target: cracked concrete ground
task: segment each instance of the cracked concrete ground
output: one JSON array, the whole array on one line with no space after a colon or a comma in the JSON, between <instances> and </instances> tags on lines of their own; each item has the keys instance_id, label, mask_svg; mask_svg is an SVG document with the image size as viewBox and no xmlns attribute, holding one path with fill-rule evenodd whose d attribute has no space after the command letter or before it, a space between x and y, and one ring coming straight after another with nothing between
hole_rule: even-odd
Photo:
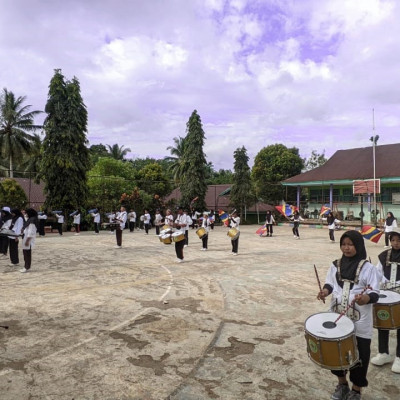
<instances>
[{"instance_id":1,"label":"cracked concrete ground","mask_svg":"<svg viewBox=\"0 0 400 400\"><path fill-rule=\"evenodd\" d=\"M185 248L185 263L175 263L174 245L165 245L158 240L153 229L148 236L141 231L123 233L123 249L114 249L115 237L105 230L99 236L87 231L78 236L68 233L61 237L52 233L38 240L33 255L32 272L21 274L6 261L0 261L1 286L0 325L9 327L0 329L0 399L5 400L137 400L266 399L270 400L329 399L337 380L329 371L316 365L308 358L304 333L304 323L308 316L327 310L326 306L315 299L318 290L313 265L317 266L323 283L329 263L340 256L339 243L329 243L327 229L300 227L301 240L294 240L289 226L277 226L273 237L267 238L256 235L257 226L242 226L238 257L231 257L230 240L224 227L218 227L210 233L208 252L201 251L201 242L191 229L189 247ZM363 400L392 400L400 398L400 376L390 372L390 364L380 368L370 365L368 376L371 385L364 391ZM368 253L374 264L384 245L367 242ZM390 352L396 351L393 331L390 338ZM372 345L372 355L377 349L376 330Z\"/></svg>"}]
</instances>

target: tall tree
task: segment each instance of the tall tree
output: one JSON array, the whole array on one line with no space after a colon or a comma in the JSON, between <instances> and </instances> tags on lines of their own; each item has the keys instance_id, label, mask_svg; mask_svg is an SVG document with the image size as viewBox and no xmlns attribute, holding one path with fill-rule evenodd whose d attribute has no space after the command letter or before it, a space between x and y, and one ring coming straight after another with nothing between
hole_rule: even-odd
<instances>
[{"instance_id":1,"label":"tall tree","mask_svg":"<svg viewBox=\"0 0 400 400\"><path fill-rule=\"evenodd\" d=\"M241 215L245 210L245 208L251 206L255 200L251 178L251 170L248 164L249 159L246 148L243 145L242 148L238 148L234 153L234 167L233 182L230 194L230 203Z\"/></svg>"},{"instance_id":2,"label":"tall tree","mask_svg":"<svg viewBox=\"0 0 400 400\"><path fill-rule=\"evenodd\" d=\"M41 138L39 134L34 134L32 138L32 144L29 156L22 164L24 171L29 172L29 176L34 178L35 182L38 183L40 182L40 169L42 157L42 142Z\"/></svg>"},{"instance_id":3,"label":"tall tree","mask_svg":"<svg viewBox=\"0 0 400 400\"><path fill-rule=\"evenodd\" d=\"M322 154L318 154L316 150L312 150L312 152L310 156L305 162L305 171L308 171L316 168L324 164L327 160L325 156L325 149Z\"/></svg>"},{"instance_id":4,"label":"tall tree","mask_svg":"<svg viewBox=\"0 0 400 400\"><path fill-rule=\"evenodd\" d=\"M88 191L87 184L87 173L90 164L89 151L87 147L87 110L80 93L80 87L78 79L74 77L71 81L66 81L60 70L56 69L49 86L48 100L45 109L47 116L44 123L45 135L43 143L43 157L41 165L41 169L45 183L45 191L47 195L46 206L65 210L78 209L85 205Z\"/></svg>"},{"instance_id":5,"label":"tall tree","mask_svg":"<svg viewBox=\"0 0 400 400\"><path fill-rule=\"evenodd\" d=\"M41 113L41 111L29 111L32 105L23 105L26 99L25 95L15 98L14 93L4 88L0 101L0 142L1 154L8 162L9 172L9 176L13 178L14 163L21 162L23 157L28 154L31 148L33 138L30 133L42 127L34 124L34 117Z\"/></svg>"},{"instance_id":6,"label":"tall tree","mask_svg":"<svg viewBox=\"0 0 400 400\"><path fill-rule=\"evenodd\" d=\"M107 145L108 149L108 152L111 157L117 160L125 161L125 156L132 150L129 148L125 148L124 150L124 145L118 146L118 144L115 144L111 146L109 145Z\"/></svg>"},{"instance_id":7,"label":"tall tree","mask_svg":"<svg viewBox=\"0 0 400 400\"><path fill-rule=\"evenodd\" d=\"M288 148L282 144L275 144L262 148L255 158L252 170L252 178L255 185L257 198L267 203L277 204L281 199L294 200L294 194L293 190L288 189L288 199L280 182L290 177L301 173L303 166L303 161L299 154L298 148Z\"/></svg>"},{"instance_id":8,"label":"tall tree","mask_svg":"<svg viewBox=\"0 0 400 400\"><path fill-rule=\"evenodd\" d=\"M183 174L182 162L184 151L185 142L185 138L180 137L174 137L173 140L175 144L175 147L169 145L166 149L170 151L171 155L164 158L164 160L171 162L169 169L173 175L173 178L176 183L179 183Z\"/></svg>"},{"instance_id":9,"label":"tall tree","mask_svg":"<svg viewBox=\"0 0 400 400\"><path fill-rule=\"evenodd\" d=\"M197 113L197 110L194 110L187 123L187 134L184 140L184 152L182 158L182 168L183 174L181 178L180 186L182 206L189 207L195 198L197 198L195 208L201 210L206 210L205 196L207 191L206 174L206 168L207 164L206 157L203 150L205 136L200 117Z\"/></svg>"}]
</instances>

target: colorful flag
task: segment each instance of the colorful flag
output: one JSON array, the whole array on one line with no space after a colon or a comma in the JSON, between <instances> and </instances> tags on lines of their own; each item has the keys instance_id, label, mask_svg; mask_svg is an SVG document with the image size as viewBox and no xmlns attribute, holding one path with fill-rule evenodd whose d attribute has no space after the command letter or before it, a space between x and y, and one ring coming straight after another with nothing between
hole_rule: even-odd
<instances>
[{"instance_id":1,"label":"colorful flag","mask_svg":"<svg viewBox=\"0 0 400 400\"><path fill-rule=\"evenodd\" d=\"M263 226L258 229L257 228L256 234L260 235L261 236L267 229L265 225Z\"/></svg>"},{"instance_id":2,"label":"colorful flag","mask_svg":"<svg viewBox=\"0 0 400 400\"><path fill-rule=\"evenodd\" d=\"M275 206L276 209L283 215L288 218L288 217L292 216L295 211L297 211L297 207L295 206L284 203L280 206Z\"/></svg>"},{"instance_id":3,"label":"colorful flag","mask_svg":"<svg viewBox=\"0 0 400 400\"><path fill-rule=\"evenodd\" d=\"M365 227L364 225L360 232L364 238L369 240L375 243L378 243L381 236L382 236L383 233L384 232L374 227L366 225Z\"/></svg>"},{"instance_id":4,"label":"colorful flag","mask_svg":"<svg viewBox=\"0 0 400 400\"><path fill-rule=\"evenodd\" d=\"M326 204L322 206L320 212L320 217L326 216L331 210L331 209L328 204Z\"/></svg>"},{"instance_id":5,"label":"colorful flag","mask_svg":"<svg viewBox=\"0 0 400 400\"><path fill-rule=\"evenodd\" d=\"M219 217L222 222L226 225L228 225L229 221L229 214L222 210L218 210Z\"/></svg>"}]
</instances>

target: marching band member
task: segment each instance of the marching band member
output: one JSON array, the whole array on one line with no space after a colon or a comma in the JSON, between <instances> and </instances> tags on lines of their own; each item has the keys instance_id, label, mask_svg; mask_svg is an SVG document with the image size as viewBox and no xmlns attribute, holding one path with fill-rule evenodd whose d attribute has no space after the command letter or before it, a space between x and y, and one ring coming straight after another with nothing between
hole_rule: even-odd
<instances>
[{"instance_id":1,"label":"marching band member","mask_svg":"<svg viewBox=\"0 0 400 400\"><path fill-rule=\"evenodd\" d=\"M273 225L275 222L274 218L270 210L269 209L266 213L266 220L265 225L267 229L267 237L270 236L272 237L273 231Z\"/></svg>"},{"instance_id":2,"label":"marching band member","mask_svg":"<svg viewBox=\"0 0 400 400\"><path fill-rule=\"evenodd\" d=\"M370 356L370 348L373 331L373 304L379 300L379 274L376 268L366 260L367 256L363 236L357 231L347 231L340 238L340 248L343 254L340 259L333 261L328 272L325 285L316 297L323 300L332 293L331 307L332 311L346 312L347 316L353 319L360 362L349 370L350 380L353 384L351 392L347 380L347 371L339 370L330 371L338 377L338 384L330 400L361 400L361 388L368 386L367 373ZM348 307L354 300L354 308Z\"/></svg>"},{"instance_id":3,"label":"marching band member","mask_svg":"<svg viewBox=\"0 0 400 400\"><path fill-rule=\"evenodd\" d=\"M114 228L111 227L112 226L111 224L115 221L116 215L117 214L113 211L110 211L112 212L106 214L107 219L108 218L110 226L110 230L110 234L113 234L114 232Z\"/></svg>"},{"instance_id":4,"label":"marching band member","mask_svg":"<svg viewBox=\"0 0 400 400\"><path fill-rule=\"evenodd\" d=\"M91 213L92 217L93 217L94 227L94 234L99 234L100 226L100 209L96 209L95 211Z\"/></svg>"},{"instance_id":5,"label":"marching band member","mask_svg":"<svg viewBox=\"0 0 400 400\"><path fill-rule=\"evenodd\" d=\"M390 240L391 248L382 252L378 257L377 269L381 277L381 284L387 289L400 289L400 229L394 226L390 234ZM391 362L393 358L389 354L389 330L378 329L378 354L371 359L371 363L377 366L381 366ZM400 329L396 329L397 338L396 355L391 370L396 373L400 373Z\"/></svg>"},{"instance_id":6,"label":"marching band member","mask_svg":"<svg viewBox=\"0 0 400 400\"><path fill-rule=\"evenodd\" d=\"M230 227L232 228L236 228L239 232L240 218L235 210L230 217ZM238 249L239 239L239 235L236 239L232 239L231 241L232 247L232 255L237 256L238 254Z\"/></svg>"},{"instance_id":7,"label":"marching band member","mask_svg":"<svg viewBox=\"0 0 400 400\"><path fill-rule=\"evenodd\" d=\"M293 222L293 229L292 227L293 234L295 239L300 239L299 232L299 230L298 229L301 221L304 221L297 210L296 210L291 218L290 218Z\"/></svg>"},{"instance_id":8,"label":"marching band member","mask_svg":"<svg viewBox=\"0 0 400 400\"><path fill-rule=\"evenodd\" d=\"M4 206L1 211L2 221L1 229L2 228L7 229L11 229L10 228L12 217L10 208L6 206ZM9 238L5 236L1 235L0 238L0 254L1 258L7 258L7 254L9 245Z\"/></svg>"},{"instance_id":9,"label":"marching band member","mask_svg":"<svg viewBox=\"0 0 400 400\"><path fill-rule=\"evenodd\" d=\"M169 226L169 227L173 227L174 223L174 218L170 209L167 209L166 214L165 220L165 224Z\"/></svg>"},{"instance_id":10,"label":"marching band member","mask_svg":"<svg viewBox=\"0 0 400 400\"><path fill-rule=\"evenodd\" d=\"M39 227L38 225L38 230L39 236L44 237L45 235L45 223L48 217L47 216L45 212L39 212L37 217L38 219Z\"/></svg>"},{"instance_id":11,"label":"marching band member","mask_svg":"<svg viewBox=\"0 0 400 400\"><path fill-rule=\"evenodd\" d=\"M160 233L160 227L162 224L163 217L162 216L159 209L157 209L156 212L154 220L154 224L156 229L156 235L159 235Z\"/></svg>"},{"instance_id":12,"label":"marching band member","mask_svg":"<svg viewBox=\"0 0 400 400\"><path fill-rule=\"evenodd\" d=\"M118 228L116 230L116 237L117 245L113 247L119 249L120 249L122 245L122 234L123 230L125 227L127 219L127 213L125 207L121 206L120 211L121 212L117 213L116 219L120 224Z\"/></svg>"},{"instance_id":13,"label":"marching band member","mask_svg":"<svg viewBox=\"0 0 400 400\"><path fill-rule=\"evenodd\" d=\"M211 230L215 229L214 228L215 220L215 215L214 210L210 210L209 214L209 218Z\"/></svg>"},{"instance_id":14,"label":"marching band member","mask_svg":"<svg viewBox=\"0 0 400 400\"><path fill-rule=\"evenodd\" d=\"M389 211L387 214L387 219L386 217L384 225L385 239L385 244L384 248L388 248L389 246L389 241L390 233L392 232L393 228L397 228L397 221L392 212Z\"/></svg>"},{"instance_id":15,"label":"marching band member","mask_svg":"<svg viewBox=\"0 0 400 400\"><path fill-rule=\"evenodd\" d=\"M129 221L129 228L130 232L133 232L135 227L136 221L136 212L132 209L131 209L128 215Z\"/></svg>"},{"instance_id":16,"label":"marching band member","mask_svg":"<svg viewBox=\"0 0 400 400\"><path fill-rule=\"evenodd\" d=\"M24 268L20 270L21 273L25 273L29 271L31 267L32 257L32 248L34 248L38 222L37 216L37 212L31 208L26 209L26 214L28 218L24 225L23 232L22 246L24 259Z\"/></svg>"},{"instance_id":17,"label":"marching band member","mask_svg":"<svg viewBox=\"0 0 400 400\"><path fill-rule=\"evenodd\" d=\"M145 209L144 212L144 218L143 223L144 221L144 227L147 235L150 228L151 217L148 211L148 210Z\"/></svg>"},{"instance_id":18,"label":"marching band member","mask_svg":"<svg viewBox=\"0 0 400 400\"><path fill-rule=\"evenodd\" d=\"M19 265L19 259L18 250L19 238L17 237L21 234L24 222L23 215L19 209L12 209L11 212L12 218L11 223L9 229L14 232L17 236L8 236L9 242L9 253L11 262L10 266L15 266Z\"/></svg>"},{"instance_id":19,"label":"marching band member","mask_svg":"<svg viewBox=\"0 0 400 400\"><path fill-rule=\"evenodd\" d=\"M180 230L185 233L185 229L187 226L187 217L184 213L182 207L180 207L178 211L178 213L177 217L175 221L175 226ZM185 240L182 240L178 242L175 242L175 249L177 258L177 262L182 263L180 262L184 262L184 258L183 249L185 245Z\"/></svg>"},{"instance_id":20,"label":"marching band member","mask_svg":"<svg viewBox=\"0 0 400 400\"><path fill-rule=\"evenodd\" d=\"M57 219L57 227L59 234L59 235L63 235L63 231L64 215L60 213L61 214L55 213L55 215Z\"/></svg>"},{"instance_id":21,"label":"marching band member","mask_svg":"<svg viewBox=\"0 0 400 400\"><path fill-rule=\"evenodd\" d=\"M187 247L189 243L189 228L193 223L193 222L186 209L184 209L183 213L184 217L186 220L186 226L184 227L185 241L185 245L183 246Z\"/></svg>"},{"instance_id":22,"label":"marching band member","mask_svg":"<svg viewBox=\"0 0 400 400\"><path fill-rule=\"evenodd\" d=\"M208 236L210 229L211 224L209 219L208 217L208 213L204 211L202 223L202 227L206 230L206 234L201 238L202 240L202 249L203 251L207 251L208 247Z\"/></svg>"},{"instance_id":23,"label":"marching band member","mask_svg":"<svg viewBox=\"0 0 400 400\"><path fill-rule=\"evenodd\" d=\"M331 210L328 214L327 217L327 221L329 232L329 237L331 242L334 243L335 241L334 234L335 228L338 223L339 225L341 221L335 218Z\"/></svg>"},{"instance_id":24,"label":"marching band member","mask_svg":"<svg viewBox=\"0 0 400 400\"><path fill-rule=\"evenodd\" d=\"M75 235L79 235L80 233L80 225L81 215L79 211L73 216L73 222L75 229Z\"/></svg>"},{"instance_id":25,"label":"marching band member","mask_svg":"<svg viewBox=\"0 0 400 400\"><path fill-rule=\"evenodd\" d=\"M191 210L191 215L192 225L191 223L192 229L199 227L198 226L197 221L199 216L202 214L193 208Z\"/></svg>"}]
</instances>

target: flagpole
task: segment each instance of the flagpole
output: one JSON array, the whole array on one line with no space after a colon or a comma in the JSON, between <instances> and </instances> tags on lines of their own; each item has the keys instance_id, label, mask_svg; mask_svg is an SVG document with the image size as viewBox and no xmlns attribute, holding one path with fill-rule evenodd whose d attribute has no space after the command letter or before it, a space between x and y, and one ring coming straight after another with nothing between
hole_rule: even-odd
<instances>
[{"instance_id":1,"label":"flagpole","mask_svg":"<svg viewBox=\"0 0 400 400\"><path fill-rule=\"evenodd\" d=\"M374 209L373 210L373 214L375 218L375 227L377 227L377 222L376 201L376 164L375 149L377 142L379 138L379 135L375 135L374 113L374 109L372 109L373 117L373 136L369 139L372 141L373 147L373 205Z\"/></svg>"}]
</instances>

